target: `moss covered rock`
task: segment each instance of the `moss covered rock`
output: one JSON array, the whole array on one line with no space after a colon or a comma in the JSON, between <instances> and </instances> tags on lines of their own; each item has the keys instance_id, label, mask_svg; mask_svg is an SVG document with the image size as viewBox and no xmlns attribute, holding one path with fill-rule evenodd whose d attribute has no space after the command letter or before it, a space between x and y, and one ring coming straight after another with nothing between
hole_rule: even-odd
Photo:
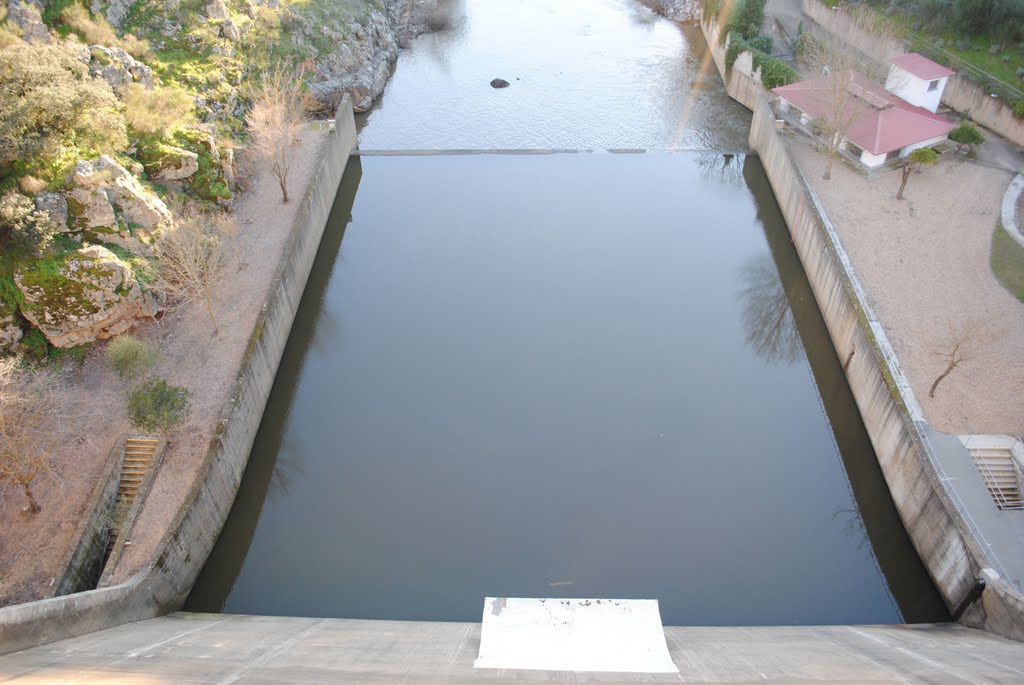
<instances>
[{"instance_id":1,"label":"moss covered rock","mask_svg":"<svg viewBox=\"0 0 1024 685\"><path fill-rule=\"evenodd\" d=\"M193 175L199 168L198 157L197 153L174 146L161 143L155 143L140 148L138 155L148 175L155 180L162 181L177 181L185 179Z\"/></svg>"},{"instance_id":2,"label":"moss covered rock","mask_svg":"<svg viewBox=\"0 0 1024 685\"><path fill-rule=\"evenodd\" d=\"M158 309L156 301L143 292L131 268L107 248L93 245L71 252L57 260L42 260L15 274L14 280L21 294L19 304L22 315L42 332L54 347L69 348L116 335L130 328L138 318L154 316Z\"/></svg>"}]
</instances>

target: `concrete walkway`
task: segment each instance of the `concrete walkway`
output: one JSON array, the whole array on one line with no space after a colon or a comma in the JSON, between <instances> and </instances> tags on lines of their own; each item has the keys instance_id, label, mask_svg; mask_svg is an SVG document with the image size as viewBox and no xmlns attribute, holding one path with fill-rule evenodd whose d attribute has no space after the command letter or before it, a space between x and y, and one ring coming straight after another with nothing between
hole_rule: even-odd
<instances>
[{"instance_id":1,"label":"concrete walkway","mask_svg":"<svg viewBox=\"0 0 1024 685\"><path fill-rule=\"evenodd\" d=\"M467 683L487 680L501 682L670 682L933 683L1024 683L1024 645L957 625L702 628L666 627L667 646L680 674L590 674L536 671L504 671L473 669L480 642L480 624L368 621L178 613L0 657L0 682L179 683L339 683L430 682Z\"/></svg>"}]
</instances>

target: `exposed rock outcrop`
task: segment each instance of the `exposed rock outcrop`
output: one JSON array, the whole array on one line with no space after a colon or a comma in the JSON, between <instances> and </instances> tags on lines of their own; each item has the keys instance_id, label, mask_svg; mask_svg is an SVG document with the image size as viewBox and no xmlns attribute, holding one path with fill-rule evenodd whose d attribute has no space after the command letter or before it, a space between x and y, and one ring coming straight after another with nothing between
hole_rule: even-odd
<instances>
[{"instance_id":1,"label":"exposed rock outcrop","mask_svg":"<svg viewBox=\"0 0 1024 685\"><path fill-rule=\"evenodd\" d=\"M168 145L164 145L160 148L165 154L161 155L158 159L146 165L145 170L152 178L162 181L174 181L186 179L194 174L199 168L198 155L194 152Z\"/></svg>"},{"instance_id":2,"label":"exposed rock outcrop","mask_svg":"<svg viewBox=\"0 0 1024 685\"><path fill-rule=\"evenodd\" d=\"M84 237L90 241L117 244L134 253L146 255L154 254L154 243L165 231L173 228L173 216L161 199L143 187L136 177L108 156L103 156L95 160L78 162L71 178L72 189L67 193L70 229L83 231Z\"/></svg>"},{"instance_id":3,"label":"exposed rock outcrop","mask_svg":"<svg viewBox=\"0 0 1024 685\"><path fill-rule=\"evenodd\" d=\"M123 87L133 83L139 83L151 90L154 86L154 76L151 68L133 57L121 48L113 48L100 45L94 45L89 48L90 53L89 70L93 78L102 78L113 88Z\"/></svg>"},{"instance_id":4,"label":"exposed rock outcrop","mask_svg":"<svg viewBox=\"0 0 1024 685\"><path fill-rule=\"evenodd\" d=\"M129 329L138 318L154 316L158 310L156 300L143 292L131 268L106 248L93 245L71 252L55 274L31 269L16 273L14 279L24 298L21 308L22 314L45 335L53 346L63 348L71 347L110 337Z\"/></svg>"},{"instance_id":5,"label":"exposed rock outcrop","mask_svg":"<svg viewBox=\"0 0 1024 685\"><path fill-rule=\"evenodd\" d=\"M409 46L415 36L426 31L443 27L452 21L458 4L449 0L392 0L384 4L385 10L372 9L365 22L331 26L317 24L297 13L292 20L297 25L294 29L300 39L305 36L311 39L316 32L330 39L334 49L316 58L315 73L309 84L311 92L326 107L333 111L345 93L352 93L355 111L366 111L385 87L400 48Z\"/></svg>"},{"instance_id":6,"label":"exposed rock outcrop","mask_svg":"<svg viewBox=\"0 0 1024 685\"><path fill-rule=\"evenodd\" d=\"M93 0L91 4L91 11L95 14L103 14L112 25L119 28L135 4L138 0L109 0L104 14L103 9L103 4L102 0Z\"/></svg>"},{"instance_id":7,"label":"exposed rock outcrop","mask_svg":"<svg viewBox=\"0 0 1024 685\"><path fill-rule=\"evenodd\" d=\"M223 0L214 0L206 6L205 11L208 18L212 20L221 20L221 21L229 19L230 15L226 6Z\"/></svg>"},{"instance_id":8,"label":"exposed rock outcrop","mask_svg":"<svg viewBox=\"0 0 1024 685\"><path fill-rule=\"evenodd\" d=\"M44 23L39 9L34 5L27 3L23 3L19 0L11 0L7 6L7 19L19 28L23 39L30 43L40 43L49 44L52 39L48 29Z\"/></svg>"},{"instance_id":9,"label":"exposed rock outcrop","mask_svg":"<svg viewBox=\"0 0 1024 685\"><path fill-rule=\"evenodd\" d=\"M233 20L229 19L223 23L220 28L221 35L233 43L239 41L241 37L241 29Z\"/></svg>"},{"instance_id":10,"label":"exposed rock outcrop","mask_svg":"<svg viewBox=\"0 0 1024 685\"><path fill-rule=\"evenodd\" d=\"M701 6L699 0L641 0L641 2L660 14L671 20L679 22L699 21L701 17Z\"/></svg>"},{"instance_id":11,"label":"exposed rock outcrop","mask_svg":"<svg viewBox=\"0 0 1024 685\"><path fill-rule=\"evenodd\" d=\"M68 203L66 198L59 193L47 192L36 196L35 201L36 209L46 212L57 227L59 231L66 232L68 228Z\"/></svg>"}]
</instances>

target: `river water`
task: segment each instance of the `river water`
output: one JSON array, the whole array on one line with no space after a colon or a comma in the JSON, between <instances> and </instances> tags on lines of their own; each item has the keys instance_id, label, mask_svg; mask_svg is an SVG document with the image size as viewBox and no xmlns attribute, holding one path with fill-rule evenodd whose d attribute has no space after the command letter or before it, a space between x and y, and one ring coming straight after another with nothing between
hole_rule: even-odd
<instances>
[{"instance_id":1,"label":"river water","mask_svg":"<svg viewBox=\"0 0 1024 685\"><path fill-rule=\"evenodd\" d=\"M453 29L422 37L402 55L383 99L360 123L362 150L649 150L646 154L587 152L552 154L367 154L350 161L232 514L188 602L188 609L267 614L422 620L479 621L484 596L655 598L666 624L789 624L911 622L946 618L942 605L901 525L758 159L742 154L750 115L726 97L699 33L660 19L629 0L467 0ZM513 84L500 91L487 85L496 76Z\"/></svg>"}]
</instances>

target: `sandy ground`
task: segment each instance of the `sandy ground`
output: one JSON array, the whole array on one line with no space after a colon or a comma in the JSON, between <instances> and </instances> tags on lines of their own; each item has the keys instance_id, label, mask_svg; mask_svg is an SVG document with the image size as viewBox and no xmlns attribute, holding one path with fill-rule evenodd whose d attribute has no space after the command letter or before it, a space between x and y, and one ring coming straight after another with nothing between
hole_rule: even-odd
<instances>
[{"instance_id":1,"label":"sandy ground","mask_svg":"<svg viewBox=\"0 0 1024 685\"><path fill-rule=\"evenodd\" d=\"M910 177L902 202L894 198L900 182L899 171L869 182L844 164L835 164L831 181L823 180L824 160L805 139L796 139L792 146L801 165L835 225L929 422L937 429L951 434L988 433L1024 436L1024 412L1020 412L1020 397L1024 389L1024 305L1003 288L989 268L992 239L1001 199L1012 177L1008 171L981 166L947 153L938 164ZM949 351L962 338L969 357L938 385L934 399L928 395L932 383L947 365L942 353Z\"/></svg>"},{"instance_id":2,"label":"sandy ground","mask_svg":"<svg viewBox=\"0 0 1024 685\"><path fill-rule=\"evenodd\" d=\"M215 335L212 323L199 303L167 314L162 321L140 325L133 333L158 345L164 355L154 373L190 390L192 410L188 422L171 433L171 443L117 570L116 579L127 578L146 564L190 488L201 464L234 381L253 327L265 300L303 194L323 154L326 132L312 129L302 133L297 159L301 160L289 183L293 201L283 206L276 181L267 170L240 170L253 181L251 190L235 200L238 227L222 277L223 284L213 305L220 332ZM44 510L33 518L20 513L24 503L19 491L10 491L0 503L0 606L43 598L74 541L74 532L119 435L134 433L126 418L125 396L128 386L105 366L104 343L98 343L80 367L68 369L69 392L80 393L102 411L82 415L91 425L92 442L63 453L55 477L38 477L36 491Z\"/></svg>"}]
</instances>

